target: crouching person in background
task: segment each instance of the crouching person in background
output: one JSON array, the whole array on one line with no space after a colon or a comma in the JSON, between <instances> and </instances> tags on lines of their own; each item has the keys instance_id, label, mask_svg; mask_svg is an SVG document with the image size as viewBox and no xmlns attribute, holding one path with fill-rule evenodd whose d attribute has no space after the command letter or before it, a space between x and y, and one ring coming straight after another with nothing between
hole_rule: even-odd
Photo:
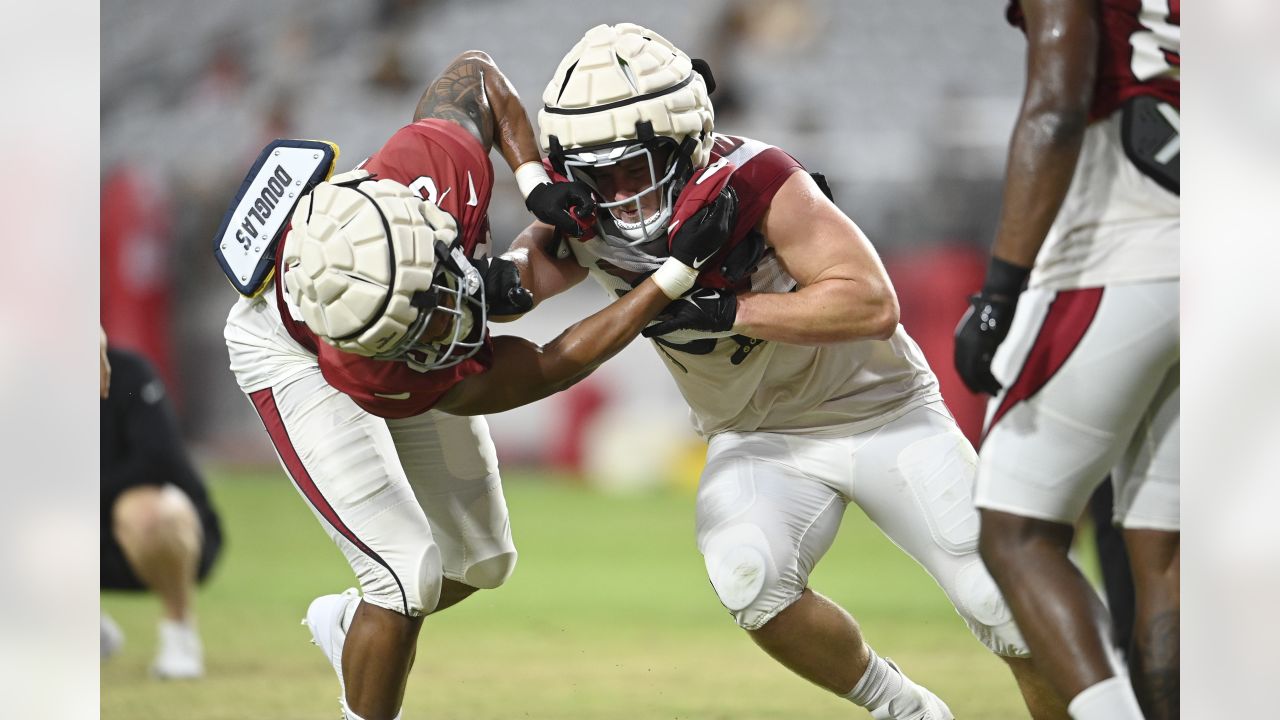
<instances>
[{"instance_id":1,"label":"crouching person in background","mask_svg":"<svg viewBox=\"0 0 1280 720\"><path fill-rule=\"evenodd\" d=\"M137 354L111 348L105 351L103 367L111 367L109 392L104 376L101 415L101 589L106 590L151 591L162 601L157 650L151 669L156 676L168 679L190 679L204 675L202 644L196 627L195 594L197 584L206 580L223 546L219 520L200 475L185 451L164 386L149 363ZM110 618L103 614L101 650L104 658L117 652L125 639L122 632Z\"/></svg>"}]
</instances>

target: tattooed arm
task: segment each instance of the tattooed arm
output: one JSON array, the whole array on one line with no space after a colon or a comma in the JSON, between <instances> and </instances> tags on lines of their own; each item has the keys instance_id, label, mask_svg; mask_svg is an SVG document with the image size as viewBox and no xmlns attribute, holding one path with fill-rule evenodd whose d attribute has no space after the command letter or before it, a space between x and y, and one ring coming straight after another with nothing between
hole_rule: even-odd
<instances>
[{"instance_id":1,"label":"tattooed arm","mask_svg":"<svg viewBox=\"0 0 1280 720\"><path fill-rule=\"evenodd\" d=\"M511 83L486 53L474 50L460 54L429 86L418 103L414 119L439 118L457 123L476 137L488 151L496 145L512 171L526 163L540 161L538 146L529 120Z\"/></svg>"},{"instance_id":2,"label":"tattooed arm","mask_svg":"<svg viewBox=\"0 0 1280 720\"><path fill-rule=\"evenodd\" d=\"M513 172L526 206L540 221L553 226L562 233L578 238L592 221L595 210L595 200L589 187L577 182L553 184L542 165L537 142L530 122L511 83L486 53L474 50L460 54L427 89L418 104L414 119L439 118L457 123L476 137L488 152L495 144Z\"/></svg>"}]
</instances>

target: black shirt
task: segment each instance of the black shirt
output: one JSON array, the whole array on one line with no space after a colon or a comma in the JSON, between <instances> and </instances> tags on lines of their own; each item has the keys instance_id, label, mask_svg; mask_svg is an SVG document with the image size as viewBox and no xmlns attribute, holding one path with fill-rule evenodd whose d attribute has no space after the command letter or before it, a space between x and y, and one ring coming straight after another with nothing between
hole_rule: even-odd
<instances>
[{"instance_id":1,"label":"black shirt","mask_svg":"<svg viewBox=\"0 0 1280 720\"><path fill-rule=\"evenodd\" d=\"M207 540L220 539L220 527L203 481L185 449L163 384L151 366L143 357L131 352L108 348L108 357L111 367L111 379L108 397L100 401L100 428L101 520L103 528L110 528L112 506L122 492L135 486L172 484L182 490L191 500L200 516Z\"/></svg>"}]
</instances>

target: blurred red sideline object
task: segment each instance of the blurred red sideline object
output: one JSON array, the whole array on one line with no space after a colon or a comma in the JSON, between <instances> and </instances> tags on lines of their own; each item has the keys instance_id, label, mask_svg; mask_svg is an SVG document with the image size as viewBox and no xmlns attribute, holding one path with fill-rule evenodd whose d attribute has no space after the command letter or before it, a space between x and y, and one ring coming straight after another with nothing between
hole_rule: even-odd
<instances>
[{"instance_id":1,"label":"blurred red sideline object","mask_svg":"<svg viewBox=\"0 0 1280 720\"><path fill-rule=\"evenodd\" d=\"M967 298L980 289L985 274L986 254L968 245L950 244L889 254L883 258L899 299L902 325L921 348L939 381L944 399L964 434L976 447L980 437L987 396L974 394L966 388L954 368L954 329L968 306Z\"/></svg>"}]
</instances>

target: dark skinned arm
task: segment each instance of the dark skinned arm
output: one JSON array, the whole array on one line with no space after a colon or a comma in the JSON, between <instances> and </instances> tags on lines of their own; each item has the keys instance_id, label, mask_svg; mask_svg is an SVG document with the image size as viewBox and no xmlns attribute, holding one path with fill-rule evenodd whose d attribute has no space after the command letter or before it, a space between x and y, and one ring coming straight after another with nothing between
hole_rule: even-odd
<instances>
[{"instance_id":1,"label":"dark skinned arm","mask_svg":"<svg viewBox=\"0 0 1280 720\"><path fill-rule=\"evenodd\" d=\"M1027 85L1010 147L1001 215L983 288L970 299L970 307L956 328L954 362L959 375L971 391L997 395L1003 387L990 370L995 353L1009 332L1016 310L1017 300L1026 283L1038 253L1070 187L1086 129L1096 73L1099 34L1096 0L1022 0L1028 44Z\"/></svg>"},{"instance_id":2,"label":"dark skinned arm","mask_svg":"<svg viewBox=\"0 0 1280 720\"><path fill-rule=\"evenodd\" d=\"M554 249L558 243L555 229L543 223L535 222L525 228L515 239L503 257L513 262L518 269L524 287L531 291L534 307L543 300L561 293L580 282L588 276L588 271L572 257L556 258Z\"/></svg>"},{"instance_id":3,"label":"dark skinned arm","mask_svg":"<svg viewBox=\"0 0 1280 720\"><path fill-rule=\"evenodd\" d=\"M649 322L671 301L651 278L647 280L606 308L571 326L555 339L542 346L518 337L500 336L493 339L493 364L488 371L463 379L441 398L435 408L454 415L476 415L500 412L522 406L568 388L588 375L596 368L631 342Z\"/></svg>"},{"instance_id":4,"label":"dark skinned arm","mask_svg":"<svg viewBox=\"0 0 1280 720\"><path fill-rule=\"evenodd\" d=\"M694 287L699 273L691 265L693 259L710 257L721 248L732 230L737 214L737 195L726 187L717 199L701 209L682 225L671 241L671 256L659 268L636 287L601 311L572 326L550 343L542 347L523 339L505 336L493 339L493 363L487 372L465 378L444 395L436 407L448 413L466 415L500 412L527 404L567 388L583 378L634 339L659 312Z\"/></svg>"},{"instance_id":5,"label":"dark skinned arm","mask_svg":"<svg viewBox=\"0 0 1280 720\"><path fill-rule=\"evenodd\" d=\"M994 257L1019 267L1030 268L1061 206L1070 185L1086 129L1095 82L1099 36L1096 0L1022 0L1028 43L1026 86L1008 157L1001 215L992 251Z\"/></svg>"},{"instance_id":6,"label":"dark skinned arm","mask_svg":"<svg viewBox=\"0 0 1280 720\"><path fill-rule=\"evenodd\" d=\"M563 233L578 236L594 212L594 202L589 187L578 183L552 184L542 165L537 142L530 122L511 83L486 53L473 50L460 54L429 86L419 101L413 120L437 118L458 124L478 139L487 153L496 146L515 176L528 209L538 218L555 224ZM494 319L510 320L516 315L500 316Z\"/></svg>"},{"instance_id":7,"label":"dark skinned arm","mask_svg":"<svg viewBox=\"0 0 1280 720\"><path fill-rule=\"evenodd\" d=\"M429 86L419 101L414 116L415 121L427 118L438 118L457 123L477 138L488 152L496 146L512 171L528 162L540 162L538 145L529 120L514 88L492 59L484 52L472 50L460 54Z\"/></svg>"}]
</instances>

